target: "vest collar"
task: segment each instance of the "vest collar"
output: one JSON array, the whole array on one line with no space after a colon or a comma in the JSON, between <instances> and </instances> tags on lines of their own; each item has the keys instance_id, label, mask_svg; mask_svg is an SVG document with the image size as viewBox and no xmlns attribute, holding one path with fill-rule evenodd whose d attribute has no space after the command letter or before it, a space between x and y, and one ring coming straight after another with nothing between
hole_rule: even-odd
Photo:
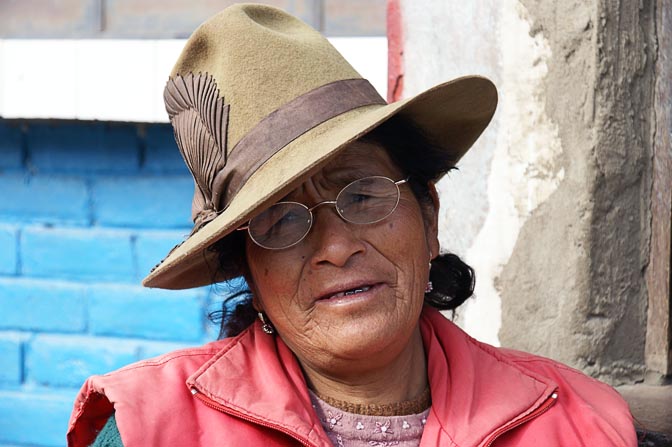
<instances>
[{"instance_id":1,"label":"vest collar","mask_svg":"<svg viewBox=\"0 0 672 447\"><path fill-rule=\"evenodd\" d=\"M486 344L476 341L434 309L426 306L421 318L421 331L428 360L428 373L432 398L432 410L425 430L432 429L440 430L458 446L481 446L498 431L512 426L532 414L550 398L557 386L551 379L541 376L514 363L500 350ZM435 439L443 438L438 432Z\"/></svg>"},{"instance_id":2,"label":"vest collar","mask_svg":"<svg viewBox=\"0 0 672 447\"><path fill-rule=\"evenodd\" d=\"M447 437L456 445L480 445L492 434L531 414L545 402L557 387L554 382L511 362L498 350L473 339L434 309L426 307L419 322L428 362L428 375L432 397L432 406L421 445L437 445L436 442ZM328 440L312 407L305 380L296 358L279 337L271 337L264 333L257 321L187 379L187 384L195 393L199 393L223 411L294 435L300 439L319 446L328 446Z\"/></svg>"}]
</instances>

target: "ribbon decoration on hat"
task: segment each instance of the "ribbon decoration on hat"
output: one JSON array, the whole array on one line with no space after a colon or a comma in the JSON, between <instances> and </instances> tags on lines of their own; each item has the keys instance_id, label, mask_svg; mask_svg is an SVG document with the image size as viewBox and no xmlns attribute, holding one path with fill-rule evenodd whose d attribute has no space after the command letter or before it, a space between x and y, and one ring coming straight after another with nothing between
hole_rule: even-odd
<instances>
[{"instance_id":1,"label":"ribbon decoration on hat","mask_svg":"<svg viewBox=\"0 0 672 447\"><path fill-rule=\"evenodd\" d=\"M199 74L195 76L191 73L184 77L179 76L169 79L164 91L164 100L169 117L173 126L176 142L185 162L195 181L195 190L192 205L192 217L195 231L217 216L217 205L212 201L214 194L213 187L216 174L225 167L227 158L226 145L229 105L224 103L224 98L221 97L213 76Z\"/></svg>"},{"instance_id":2,"label":"ribbon decoration on hat","mask_svg":"<svg viewBox=\"0 0 672 447\"><path fill-rule=\"evenodd\" d=\"M386 105L385 101L366 79L347 79L326 84L297 97L264 117L231 150L227 151L227 131L229 107L220 96L215 79L207 73L195 75L191 74L185 76L177 75L169 80L164 91L164 100L174 131L178 147L195 181L195 190L192 204L193 234L220 214L253 173L277 152L292 141L318 125L350 110L369 105Z\"/></svg>"}]
</instances>

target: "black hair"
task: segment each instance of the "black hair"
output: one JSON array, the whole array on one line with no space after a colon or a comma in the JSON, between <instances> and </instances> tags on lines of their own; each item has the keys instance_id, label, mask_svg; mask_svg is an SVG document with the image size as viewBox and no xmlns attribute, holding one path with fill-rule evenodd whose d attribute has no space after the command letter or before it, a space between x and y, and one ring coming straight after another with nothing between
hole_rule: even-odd
<instances>
[{"instance_id":1,"label":"black hair","mask_svg":"<svg viewBox=\"0 0 672 447\"><path fill-rule=\"evenodd\" d=\"M449 151L435 144L423 134L420 129L404 118L394 116L360 139L364 142L377 144L386 149L395 164L405 170L404 175L409 178L409 185L425 213L433 212L434 204L432 193L433 184L445 173L455 168L456 160L446 155ZM434 290L425 294L425 303L440 310L454 310L473 294L475 283L475 271L456 255L448 253L436 256L431 262L430 277ZM228 296L223 301L221 310L210 313L210 320L220 324L220 337L236 335L249 326L257 316L252 304L252 294L248 287L233 289L229 286ZM210 249L216 251L220 270L226 277L247 276L248 272L245 260L245 239L244 232L234 231L233 233L212 245Z\"/></svg>"}]
</instances>

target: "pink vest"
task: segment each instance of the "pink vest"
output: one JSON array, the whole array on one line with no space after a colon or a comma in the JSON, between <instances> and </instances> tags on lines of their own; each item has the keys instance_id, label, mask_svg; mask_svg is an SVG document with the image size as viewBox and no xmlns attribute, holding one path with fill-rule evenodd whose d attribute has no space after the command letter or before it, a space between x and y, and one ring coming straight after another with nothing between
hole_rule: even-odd
<instances>
[{"instance_id":1,"label":"pink vest","mask_svg":"<svg viewBox=\"0 0 672 447\"><path fill-rule=\"evenodd\" d=\"M197 348L178 351L150 360L137 363L103 376L93 376L86 381L75 403L68 433L68 446L88 446L114 410L124 446L275 446L302 445L326 447L331 445L311 405L304 378L294 356L279 338L266 335L257 322L237 337L216 342ZM432 405L420 446L571 446L612 447L637 445L632 419L627 405L613 389L570 368L550 360L515 351L494 348L472 339L435 310L426 307L421 318L421 330L428 359L428 373L432 397Z\"/></svg>"}]
</instances>

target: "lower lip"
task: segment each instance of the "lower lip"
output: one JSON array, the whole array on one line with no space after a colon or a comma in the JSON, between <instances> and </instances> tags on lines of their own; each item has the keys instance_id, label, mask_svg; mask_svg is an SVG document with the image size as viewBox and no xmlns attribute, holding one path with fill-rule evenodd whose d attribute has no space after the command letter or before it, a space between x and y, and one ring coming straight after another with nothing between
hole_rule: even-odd
<instances>
[{"instance_id":1,"label":"lower lip","mask_svg":"<svg viewBox=\"0 0 672 447\"><path fill-rule=\"evenodd\" d=\"M374 298L382 288L382 284L374 284L366 291L350 295L330 298L326 298L318 300L315 304L336 305L338 306L343 305L348 305L362 302L370 300Z\"/></svg>"}]
</instances>

